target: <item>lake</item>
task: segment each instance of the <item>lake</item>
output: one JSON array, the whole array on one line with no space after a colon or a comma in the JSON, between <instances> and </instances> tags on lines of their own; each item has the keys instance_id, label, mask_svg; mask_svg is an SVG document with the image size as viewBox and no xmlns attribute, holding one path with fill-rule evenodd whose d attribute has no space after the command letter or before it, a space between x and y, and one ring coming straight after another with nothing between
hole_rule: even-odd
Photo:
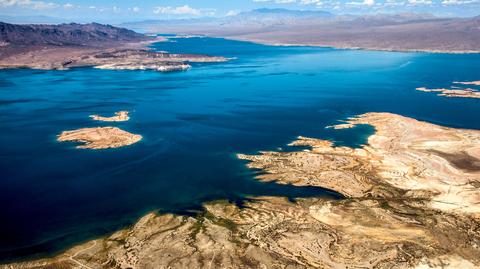
<instances>
[{"instance_id":1,"label":"lake","mask_svg":"<svg viewBox=\"0 0 480 269\"><path fill-rule=\"evenodd\" d=\"M228 200L241 206L244 200L258 196L285 196L293 201L299 197L323 197L327 199L341 199L342 195L325 189L257 182L253 177L260 172L247 169L244 162L236 158L236 153L255 153L261 150L302 150L285 146L299 135L333 140L336 145L360 147L374 131L369 125L342 130L324 129L340 120L366 112L391 112L451 127L480 129L480 100L446 98L415 90L416 87L449 87L452 81L480 80L480 54L443 54L386 52L307 47L278 47L214 38L189 38L171 38L169 42L155 43L153 49L178 53L195 53L231 57L231 61L225 63L193 64L192 69L184 72L161 73L153 71L122 71L79 68L66 71L53 71L20 69L0 70L0 244L0 261L26 257L52 255L74 244L93 238L106 235L133 223L141 216L152 211L195 214L205 201ZM141 142L124 148L104 150L78 150L75 143L59 143L55 137L63 131L96 126L115 126L144 137ZM108 116L119 110L131 111L131 120L127 122L109 123L91 121L88 115L97 114Z\"/></svg>"}]
</instances>

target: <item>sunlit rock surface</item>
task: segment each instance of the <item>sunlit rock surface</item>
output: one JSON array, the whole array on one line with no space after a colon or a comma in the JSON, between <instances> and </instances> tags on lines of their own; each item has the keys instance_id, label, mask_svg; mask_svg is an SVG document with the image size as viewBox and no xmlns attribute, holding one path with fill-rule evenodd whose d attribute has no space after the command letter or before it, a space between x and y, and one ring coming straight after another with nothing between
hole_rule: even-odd
<instances>
[{"instance_id":1,"label":"sunlit rock surface","mask_svg":"<svg viewBox=\"0 0 480 269\"><path fill-rule=\"evenodd\" d=\"M420 88L416 88L416 90L426 92L437 92L439 96L451 97L470 98L480 98L480 92L476 90L472 89L447 89L443 88L439 89L428 89L424 87L418 87Z\"/></svg>"},{"instance_id":2,"label":"sunlit rock surface","mask_svg":"<svg viewBox=\"0 0 480 269\"><path fill-rule=\"evenodd\" d=\"M164 52L157 52L142 48L145 44L140 43L113 49L83 48L71 47L47 48L40 50L29 51L22 54L16 54L0 60L0 68L20 68L51 69L64 70L72 68L89 66L101 69L124 70L151 70L163 72L185 70L190 68L189 62L199 62L203 63L214 62L224 62L229 60L227 58L221 57L201 55L183 54L172 54Z\"/></svg>"},{"instance_id":3,"label":"sunlit rock surface","mask_svg":"<svg viewBox=\"0 0 480 269\"><path fill-rule=\"evenodd\" d=\"M289 184L319 186L333 189L346 195L346 199L334 201L315 198L306 198L291 202L284 198L256 197L246 202L242 208L224 201L211 202L205 205L205 211L193 217L151 213L142 218L132 227L117 232L108 237L86 242L52 258L8 265L14 268L32 268L44 266L67 268L340 268L477 268L480 264L480 193L478 189L480 178L480 131L448 128L389 113L369 113L347 120L346 125L371 124L377 131L362 148L335 147L330 141L300 137L292 145L310 146L311 150L292 152L261 152L256 155L238 155L240 159L249 160L248 166L266 172L258 176L259 180Z\"/></svg>"},{"instance_id":4,"label":"sunlit rock surface","mask_svg":"<svg viewBox=\"0 0 480 269\"><path fill-rule=\"evenodd\" d=\"M93 128L83 128L75 130L62 132L58 137L57 140L61 142L79 142L82 143L76 147L82 149L100 149L117 148L130 145L138 142L142 139L142 135L133 134L115 127L97 127Z\"/></svg>"},{"instance_id":5,"label":"sunlit rock surface","mask_svg":"<svg viewBox=\"0 0 480 269\"><path fill-rule=\"evenodd\" d=\"M111 122L120 122L127 121L130 119L128 111L118 111L120 112L115 112L115 116L110 117L106 117L98 115L91 115L90 117L94 120L98 121Z\"/></svg>"},{"instance_id":6,"label":"sunlit rock surface","mask_svg":"<svg viewBox=\"0 0 480 269\"><path fill-rule=\"evenodd\" d=\"M455 82L453 83L458 84L471 85L480 86L480 81L468 81L470 82L466 81L468 82Z\"/></svg>"},{"instance_id":7,"label":"sunlit rock surface","mask_svg":"<svg viewBox=\"0 0 480 269\"><path fill-rule=\"evenodd\" d=\"M461 88L458 86L452 86L451 88L447 88L431 89L424 87L420 87L416 88L416 90L426 92L436 92L438 96L450 97L465 98L480 98L480 91L476 89L468 88ZM472 81L470 82L453 82L453 84L480 86L480 81Z\"/></svg>"}]
</instances>

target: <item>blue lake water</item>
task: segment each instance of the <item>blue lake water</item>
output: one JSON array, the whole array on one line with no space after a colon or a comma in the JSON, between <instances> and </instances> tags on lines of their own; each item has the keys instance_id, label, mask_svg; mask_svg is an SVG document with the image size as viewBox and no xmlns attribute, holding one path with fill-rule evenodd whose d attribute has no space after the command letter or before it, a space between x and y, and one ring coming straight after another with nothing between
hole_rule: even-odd
<instances>
[{"instance_id":1,"label":"blue lake water","mask_svg":"<svg viewBox=\"0 0 480 269\"><path fill-rule=\"evenodd\" d=\"M82 241L110 233L132 223L146 213L155 210L185 214L200 208L204 201L227 199L240 205L245 198L265 195L284 196L289 198L319 196L329 199L341 198L338 194L319 188L262 183L253 179L256 172L245 168L245 162L236 159L235 153L254 153L260 150L292 150L284 146L299 135L329 139L337 144L355 147L362 145L373 131L371 127L365 126L344 130L333 130L324 128L350 116L373 111L392 112L448 126L480 129L480 104L479 100L444 98L415 90L416 87L449 87L452 81L480 80L480 54L462 55L361 51L305 47L276 47L212 38L182 38L153 45L154 49L180 53L198 53L236 58L226 63L196 64L187 72L161 73L150 71L116 71L81 68L65 71L20 70L0 70L0 260L15 259L32 255L49 255ZM74 143L58 143L55 137L62 131L88 127L112 125L143 136L142 141L132 146L110 150L77 150ZM91 121L88 116L92 114L110 115L119 110L131 110L131 120L123 123L104 123Z\"/></svg>"}]
</instances>

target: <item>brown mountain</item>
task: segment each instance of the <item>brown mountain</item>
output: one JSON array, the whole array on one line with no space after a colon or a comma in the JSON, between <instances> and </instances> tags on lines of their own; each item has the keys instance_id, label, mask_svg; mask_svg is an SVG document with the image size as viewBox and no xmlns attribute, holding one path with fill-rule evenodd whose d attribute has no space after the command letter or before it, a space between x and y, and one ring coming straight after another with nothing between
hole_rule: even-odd
<instances>
[{"instance_id":1,"label":"brown mountain","mask_svg":"<svg viewBox=\"0 0 480 269\"><path fill-rule=\"evenodd\" d=\"M93 45L100 45L104 43L119 42L130 42L147 40L146 36L124 28L119 28L108 25L104 25L96 23L84 24L79 24L73 23L69 24L49 25L17 25L0 22L0 42L3 46L10 45L24 46L47 45L61 46L68 45L82 46Z\"/></svg>"},{"instance_id":2,"label":"brown mountain","mask_svg":"<svg viewBox=\"0 0 480 269\"><path fill-rule=\"evenodd\" d=\"M166 32L190 34L200 34L252 41L269 44L290 44L323 46L345 48L355 48L381 50L420 51L463 52L480 52L480 16L469 18L440 18L427 14L406 13L402 14L380 14L361 16L348 15L307 18L278 20L276 16L270 18L267 23L252 23L263 17L258 17L241 15L216 22L190 21L181 23L149 22L125 25L152 32ZM276 18L279 23L275 23Z\"/></svg>"},{"instance_id":3,"label":"brown mountain","mask_svg":"<svg viewBox=\"0 0 480 269\"><path fill-rule=\"evenodd\" d=\"M161 72L185 70L191 67L188 63L193 62L220 62L228 60L222 57L211 57L203 55L190 55L161 53L153 51L145 47L149 43L166 40L161 37L150 37L127 29L94 23L88 24L30 25L20 25L0 23L0 69L7 68L20 68L53 69L65 70L70 68L90 66L102 69L125 70L155 70Z\"/></svg>"},{"instance_id":4,"label":"brown mountain","mask_svg":"<svg viewBox=\"0 0 480 269\"><path fill-rule=\"evenodd\" d=\"M294 25L277 27L267 30L244 33L236 32L225 32L220 34L234 38L257 41L264 43L272 43L328 46L344 48L356 48L382 50L419 51L464 52L480 52L480 17L468 18L429 19L400 21L393 21L387 18L364 17L351 20L334 20L301 25Z\"/></svg>"}]
</instances>

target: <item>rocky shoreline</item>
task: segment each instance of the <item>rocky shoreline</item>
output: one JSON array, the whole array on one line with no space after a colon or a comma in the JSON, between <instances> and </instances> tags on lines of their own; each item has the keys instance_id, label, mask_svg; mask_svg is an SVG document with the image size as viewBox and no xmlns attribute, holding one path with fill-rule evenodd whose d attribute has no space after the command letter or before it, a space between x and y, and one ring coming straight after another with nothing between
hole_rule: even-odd
<instances>
[{"instance_id":1,"label":"rocky shoreline","mask_svg":"<svg viewBox=\"0 0 480 269\"><path fill-rule=\"evenodd\" d=\"M476 89L468 88L462 88L458 86L453 86L449 88L429 89L425 87L420 87L416 88L417 91L428 92L433 92L437 93L438 96L450 97L459 98L480 98L480 91ZM470 82L453 82L453 84L460 85L465 85L480 86L480 81L472 81Z\"/></svg>"},{"instance_id":2,"label":"rocky shoreline","mask_svg":"<svg viewBox=\"0 0 480 269\"><path fill-rule=\"evenodd\" d=\"M228 61L228 58L202 55L194 55L172 54L165 52L157 52L143 48L136 48L124 47L108 49L74 48L60 47L62 48L48 48L40 50L36 50L23 54L11 56L0 60L0 68L26 68L52 70L65 70L77 67L93 67L101 69L124 70L153 70L162 72L187 70L191 67L188 63L197 62L223 62ZM142 41L138 46L145 45Z\"/></svg>"},{"instance_id":3,"label":"rocky shoreline","mask_svg":"<svg viewBox=\"0 0 480 269\"><path fill-rule=\"evenodd\" d=\"M30 25L19 25L0 22L0 69L15 68L27 68L49 70L65 70L77 67L93 67L101 69L122 70L152 70L162 72L189 70L191 62L223 62L229 60L223 57L215 57L203 55L179 54L171 54L167 52L157 52L145 47L149 44L166 41L166 38L158 36L148 36L126 29L96 23L86 24Z\"/></svg>"},{"instance_id":4,"label":"rocky shoreline","mask_svg":"<svg viewBox=\"0 0 480 269\"><path fill-rule=\"evenodd\" d=\"M40 267L83 268L226 268L286 268L407 268L478 268L480 264L480 190L480 131L448 128L389 113L369 113L348 120L340 128L347 128L359 124L371 124L377 132L368 138L368 144L360 148L336 147L330 141L301 137L290 145L297 146L309 146L311 150L280 152L261 152L255 155L238 155L239 159L249 160L248 166L266 172L258 176L258 180L305 186L316 186L330 188L343 194L348 198L335 201L316 198L302 198L293 202L277 197L254 197L241 208L224 201L211 202L204 205L205 211L193 217L151 213L141 219L132 227L115 233L108 237L86 242L52 258L6 265L1 268L35 268Z\"/></svg>"},{"instance_id":5,"label":"rocky shoreline","mask_svg":"<svg viewBox=\"0 0 480 269\"><path fill-rule=\"evenodd\" d=\"M106 117L98 115L92 115L89 117L93 119L92 120L107 122L122 122L127 121L130 119L128 111L117 111L119 112L115 112L115 116L110 117Z\"/></svg>"},{"instance_id":6,"label":"rocky shoreline","mask_svg":"<svg viewBox=\"0 0 480 269\"><path fill-rule=\"evenodd\" d=\"M92 128L83 128L75 130L69 131L64 131L58 136L57 140L60 142L79 142L82 144L75 147L81 149L102 149L117 148L126 146L131 145L138 142L142 139L142 135L133 134L123 130L116 127L96 127Z\"/></svg>"},{"instance_id":7,"label":"rocky shoreline","mask_svg":"<svg viewBox=\"0 0 480 269\"><path fill-rule=\"evenodd\" d=\"M134 144L140 141L143 137L137 134L133 134L116 127L108 126L110 127L104 127L82 128L76 130L64 131L56 137L58 142L78 142L81 144L75 147L81 149L97 149L95 150L103 149L118 148ZM91 115L90 118L95 121L112 122L122 122L127 121L130 119L128 111L115 112L115 116L109 117L104 117L97 115Z\"/></svg>"},{"instance_id":8,"label":"rocky shoreline","mask_svg":"<svg viewBox=\"0 0 480 269\"><path fill-rule=\"evenodd\" d=\"M265 45L283 47L293 46L300 47L308 47L331 48L343 50L353 50L372 51L395 52L418 53L428 53L451 54L480 54L480 50L469 50L447 49L416 49L396 47L390 47L362 46L350 45L338 44L322 43L300 42L280 42L273 40L254 38L251 37L235 36L232 37L219 35L218 37L226 38L226 39L249 42Z\"/></svg>"}]
</instances>

